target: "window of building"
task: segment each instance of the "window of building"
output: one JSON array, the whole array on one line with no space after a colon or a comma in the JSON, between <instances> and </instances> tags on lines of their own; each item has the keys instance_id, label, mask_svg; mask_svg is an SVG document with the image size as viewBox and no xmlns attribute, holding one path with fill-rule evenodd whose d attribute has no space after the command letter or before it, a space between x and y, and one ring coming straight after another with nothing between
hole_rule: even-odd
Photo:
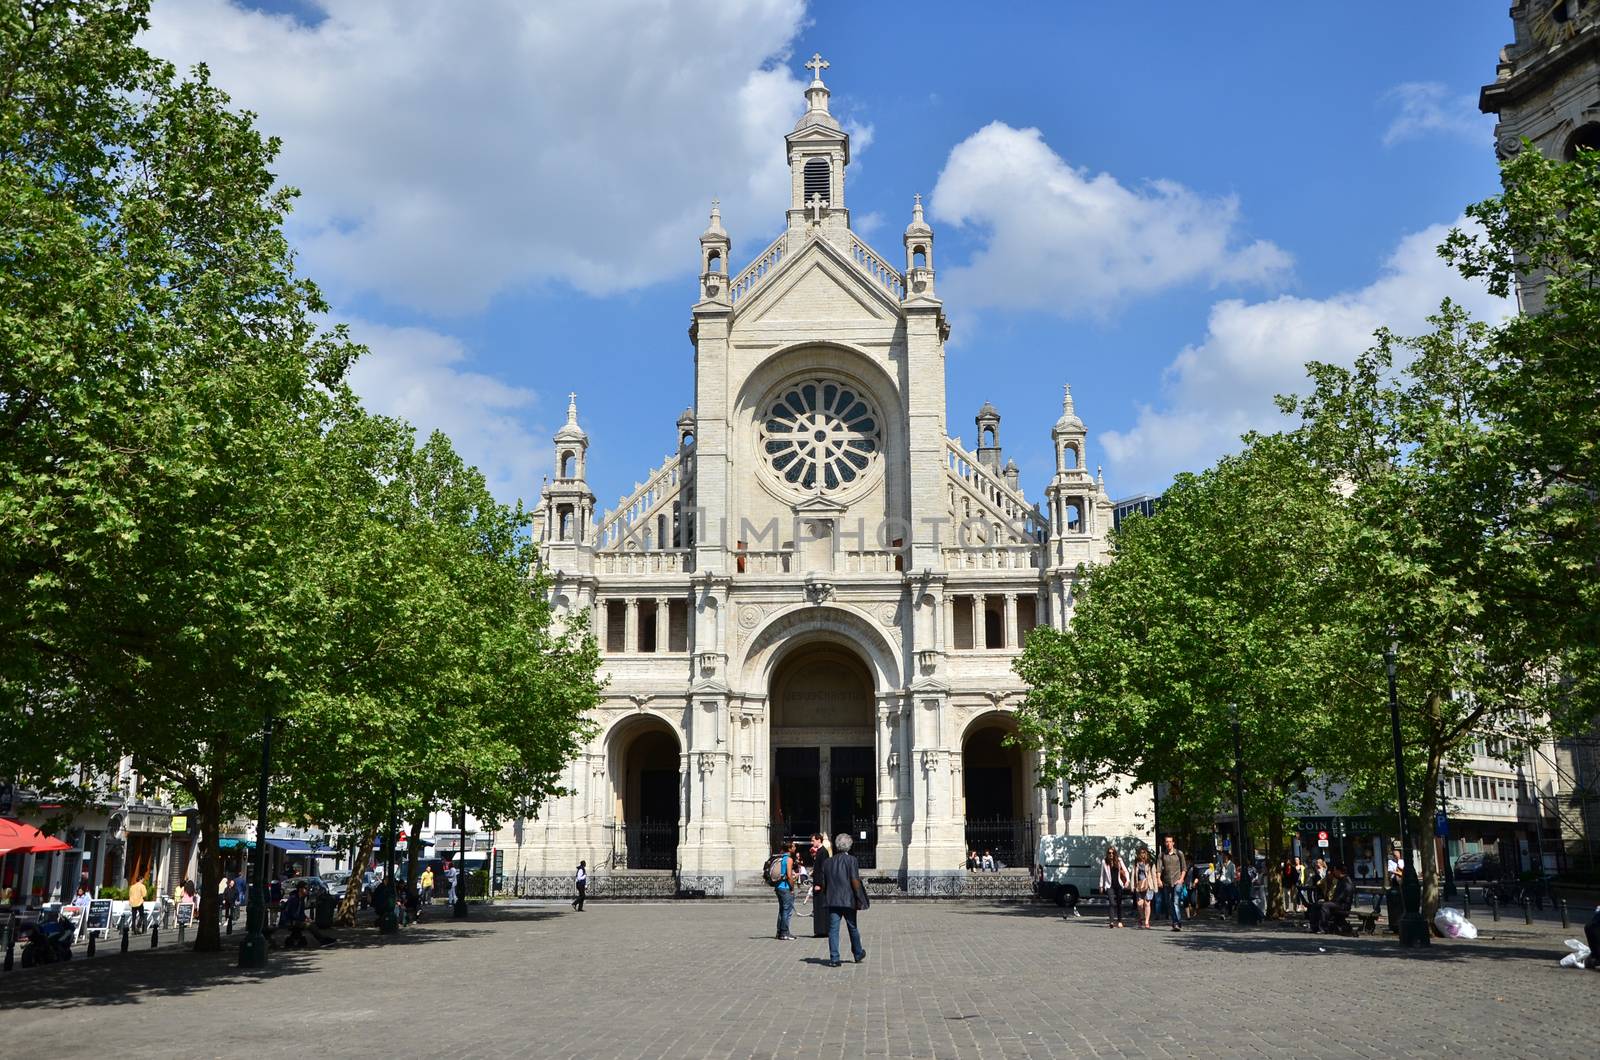
<instances>
[{"instance_id":1,"label":"window of building","mask_svg":"<svg viewBox=\"0 0 1600 1060\"><path fill-rule=\"evenodd\" d=\"M954 643L954 648L958 650L972 649L974 645L973 630L973 599L968 596L953 596L951 600Z\"/></svg>"},{"instance_id":2,"label":"window of building","mask_svg":"<svg viewBox=\"0 0 1600 1060\"><path fill-rule=\"evenodd\" d=\"M803 201L809 203L814 198L819 198L824 202L831 203L831 166L828 158L814 157L806 161L803 172Z\"/></svg>"},{"instance_id":3,"label":"window of building","mask_svg":"<svg viewBox=\"0 0 1600 1060\"><path fill-rule=\"evenodd\" d=\"M987 649L999 649L1004 647L1004 615L1002 601L995 599L986 600L984 612L984 644Z\"/></svg>"},{"instance_id":4,"label":"window of building","mask_svg":"<svg viewBox=\"0 0 1600 1060\"><path fill-rule=\"evenodd\" d=\"M639 602L637 609L637 651L645 653L653 653L657 651L657 608L654 600L644 600Z\"/></svg>"},{"instance_id":5,"label":"window of building","mask_svg":"<svg viewBox=\"0 0 1600 1060\"><path fill-rule=\"evenodd\" d=\"M606 652L614 654L623 653L626 649L626 602L619 600L608 600L605 604L605 634Z\"/></svg>"},{"instance_id":6,"label":"window of building","mask_svg":"<svg viewBox=\"0 0 1600 1060\"><path fill-rule=\"evenodd\" d=\"M808 492L818 489L833 490L854 483L868 470L880 448L881 432L879 415L857 388L830 379L804 380L785 389L770 405L760 428L762 448L770 467L786 485Z\"/></svg>"},{"instance_id":7,"label":"window of building","mask_svg":"<svg viewBox=\"0 0 1600 1060\"><path fill-rule=\"evenodd\" d=\"M685 600L671 600L668 604L668 652L686 652L688 648L688 606Z\"/></svg>"},{"instance_id":8,"label":"window of building","mask_svg":"<svg viewBox=\"0 0 1600 1060\"><path fill-rule=\"evenodd\" d=\"M1037 624L1037 599L1032 596L1021 596L1016 599L1017 643L1020 647L1024 643L1027 635Z\"/></svg>"}]
</instances>

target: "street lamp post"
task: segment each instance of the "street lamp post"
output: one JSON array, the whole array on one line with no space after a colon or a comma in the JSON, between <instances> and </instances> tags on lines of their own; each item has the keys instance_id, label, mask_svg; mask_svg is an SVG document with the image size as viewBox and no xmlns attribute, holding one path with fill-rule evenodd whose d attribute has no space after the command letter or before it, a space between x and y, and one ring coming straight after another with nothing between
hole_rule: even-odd
<instances>
[{"instance_id":1,"label":"street lamp post","mask_svg":"<svg viewBox=\"0 0 1600 1060\"><path fill-rule=\"evenodd\" d=\"M463 802L459 807L460 838L459 861L457 880L457 898L453 911L453 918L465 918L468 914L467 901L466 897L468 876L468 868L466 860L467 841L465 806Z\"/></svg>"},{"instance_id":2,"label":"street lamp post","mask_svg":"<svg viewBox=\"0 0 1600 1060\"><path fill-rule=\"evenodd\" d=\"M1454 899L1456 891L1449 849L1447 792L1445 779L1442 770L1439 777L1439 802L1440 812L1444 817L1447 826L1440 840L1443 864L1444 882L1443 894L1446 899Z\"/></svg>"},{"instance_id":3,"label":"street lamp post","mask_svg":"<svg viewBox=\"0 0 1600 1060\"><path fill-rule=\"evenodd\" d=\"M1390 703L1393 744L1397 780L1403 868L1402 896L1404 909L1400 925L1400 943L1405 947L1427 946L1430 942L1428 929L1421 912L1421 886L1414 862L1402 745L1396 677L1397 642L1392 642L1384 654Z\"/></svg>"},{"instance_id":4,"label":"street lamp post","mask_svg":"<svg viewBox=\"0 0 1600 1060\"><path fill-rule=\"evenodd\" d=\"M1242 898L1237 904L1236 916L1239 925L1252 926L1260 922L1260 911L1254 903L1251 873L1254 867L1254 855L1248 836L1243 794L1242 773L1242 747L1241 734L1236 704L1230 702L1230 715L1235 754L1234 763L1239 855L1236 870L1236 888L1242 888Z\"/></svg>"},{"instance_id":5,"label":"street lamp post","mask_svg":"<svg viewBox=\"0 0 1600 1060\"><path fill-rule=\"evenodd\" d=\"M265 968L267 955L267 940L265 935L267 886L266 881L266 848L265 835L268 828L268 815L271 751L271 738L276 716L270 706L264 722L262 740L262 761L259 782L257 827L254 874L248 888L246 937L240 947L239 968Z\"/></svg>"}]
</instances>

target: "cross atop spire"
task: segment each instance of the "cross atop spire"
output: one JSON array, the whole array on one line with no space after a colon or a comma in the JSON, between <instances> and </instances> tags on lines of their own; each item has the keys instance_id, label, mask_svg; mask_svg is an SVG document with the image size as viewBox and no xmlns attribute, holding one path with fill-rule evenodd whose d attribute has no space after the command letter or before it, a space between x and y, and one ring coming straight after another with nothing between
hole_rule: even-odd
<instances>
[{"instance_id":1,"label":"cross atop spire","mask_svg":"<svg viewBox=\"0 0 1600 1060\"><path fill-rule=\"evenodd\" d=\"M809 62L804 64L805 67L814 71L814 82L821 83L821 71L830 67L830 63L822 58L819 53L815 53Z\"/></svg>"}]
</instances>

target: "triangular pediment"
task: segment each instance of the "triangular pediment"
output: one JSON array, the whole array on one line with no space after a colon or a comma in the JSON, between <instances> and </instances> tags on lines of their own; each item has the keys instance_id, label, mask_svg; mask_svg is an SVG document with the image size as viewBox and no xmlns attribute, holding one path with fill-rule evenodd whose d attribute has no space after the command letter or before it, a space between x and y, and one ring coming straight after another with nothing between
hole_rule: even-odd
<instances>
[{"instance_id":1,"label":"triangular pediment","mask_svg":"<svg viewBox=\"0 0 1600 1060\"><path fill-rule=\"evenodd\" d=\"M782 321L883 322L899 318L899 306L881 285L847 260L825 239L813 239L794 257L788 259L735 309L735 319L740 322Z\"/></svg>"}]
</instances>

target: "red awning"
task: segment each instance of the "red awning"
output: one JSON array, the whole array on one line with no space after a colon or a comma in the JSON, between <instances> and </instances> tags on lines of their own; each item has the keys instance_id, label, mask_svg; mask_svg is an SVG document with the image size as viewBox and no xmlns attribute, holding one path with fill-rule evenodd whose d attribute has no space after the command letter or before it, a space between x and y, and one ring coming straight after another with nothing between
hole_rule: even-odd
<instances>
[{"instance_id":1,"label":"red awning","mask_svg":"<svg viewBox=\"0 0 1600 1060\"><path fill-rule=\"evenodd\" d=\"M33 852L38 853L73 850L71 845L54 838L45 835L37 829L22 822L7 818L0 818L0 856L15 853Z\"/></svg>"}]
</instances>

